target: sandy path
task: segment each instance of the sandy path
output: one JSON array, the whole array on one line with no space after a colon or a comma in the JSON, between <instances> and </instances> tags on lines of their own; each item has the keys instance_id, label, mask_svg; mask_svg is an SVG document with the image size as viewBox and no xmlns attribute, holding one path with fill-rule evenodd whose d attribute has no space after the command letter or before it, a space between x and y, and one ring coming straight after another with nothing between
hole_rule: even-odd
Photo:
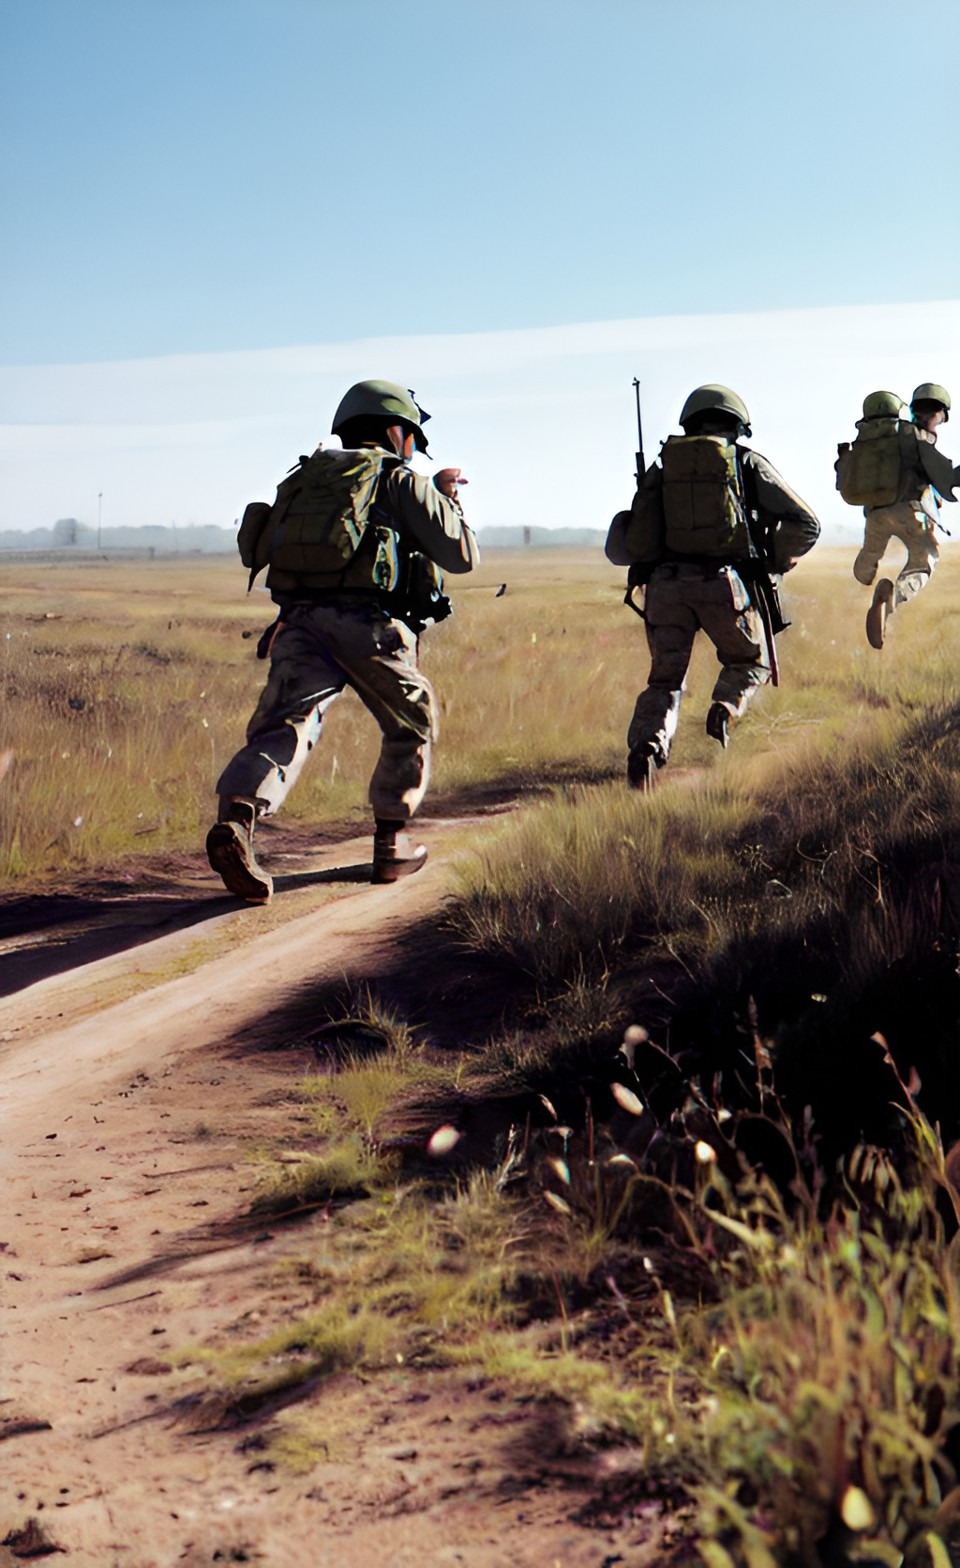
<instances>
[{"instance_id":1,"label":"sandy path","mask_svg":"<svg viewBox=\"0 0 960 1568\"><path fill-rule=\"evenodd\" d=\"M203 1389L203 1372L176 1359L182 1348L263 1334L314 1302L295 1267L322 1239L322 1215L291 1228L227 1229L249 1202L256 1181L245 1152L259 1139L295 1140L305 1119L296 1085L310 1063L304 1053L230 1049L296 976L374 978L396 935L439 904L448 883L443 823L427 823L432 859L423 873L391 888L303 888L264 910L222 907L211 879L211 918L26 988L0 1004L3 1218L0 1227L0 1541L0 1564L24 1561L23 1530L29 1518L83 1568L153 1568L234 1562L317 1568L404 1568L408 1564L585 1568L662 1561L656 1505L624 1531L598 1533L570 1521L596 1484L597 1474L545 1457L537 1412L509 1392L467 1382L463 1373L399 1371L370 1383L345 1375L290 1414L292 1432L305 1422L323 1434L325 1458L301 1473L258 1458L256 1430L190 1431L196 1420L174 1412L174 1402ZM340 845L317 860L342 863L359 845Z\"/></svg>"}]
</instances>

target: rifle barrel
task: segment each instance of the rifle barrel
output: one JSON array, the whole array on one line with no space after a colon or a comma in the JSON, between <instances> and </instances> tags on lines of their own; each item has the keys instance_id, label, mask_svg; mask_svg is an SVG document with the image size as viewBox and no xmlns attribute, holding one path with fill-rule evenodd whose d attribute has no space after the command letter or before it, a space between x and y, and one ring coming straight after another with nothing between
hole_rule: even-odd
<instances>
[{"instance_id":1,"label":"rifle barrel","mask_svg":"<svg viewBox=\"0 0 960 1568\"><path fill-rule=\"evenodd\" d=\"M634 377L633 382L635 393L638 435L637 462L637 485L639 490L642 483L645 467L643 452L643 442L640 397L640 383L638 378Z\"/></svg>"}]
</instances>

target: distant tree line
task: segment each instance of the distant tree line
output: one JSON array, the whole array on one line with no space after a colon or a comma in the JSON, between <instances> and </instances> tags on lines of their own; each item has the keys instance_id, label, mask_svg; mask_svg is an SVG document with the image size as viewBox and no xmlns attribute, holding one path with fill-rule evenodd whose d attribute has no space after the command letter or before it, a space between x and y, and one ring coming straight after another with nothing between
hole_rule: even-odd
<instances>
[{"instance_id":1,"label":"distant tree line","mask_svg":"<svg viewBox=\"0 0 960 1568\"><path fill-rule=\"evenodd\" d=\"M156 553L202 552L207 553L232 552L235 548L236 535L234 529L211 525L187 526L144 525L102 527L99 542L102 551L151 549ZM50 527L28 530L0 530L0 550L37 551L59 550L96 551L98 544L97 528L74 518L61 518Z\"/></svg>"},{"instance_id":2,"label":"distant tree line","mask_svg":"<svg viewBox=\"0 0 960 1568\"><path fill-rule=\"evenodd\" d=\"M113 550L151 550L155 553L229 553L235 549L236 534L234 529L212 525L143 525L102 527L99 543L102 552ZM552 528L530 525L503 525L479 529L480 544L492 549L594 549L602 547L606 531L592 528ZM0 530L0 550L32 551L71 550L88 553L98 548L97 528L74 518L61 518L50 528Z\"/></svg>"}]
</instances>

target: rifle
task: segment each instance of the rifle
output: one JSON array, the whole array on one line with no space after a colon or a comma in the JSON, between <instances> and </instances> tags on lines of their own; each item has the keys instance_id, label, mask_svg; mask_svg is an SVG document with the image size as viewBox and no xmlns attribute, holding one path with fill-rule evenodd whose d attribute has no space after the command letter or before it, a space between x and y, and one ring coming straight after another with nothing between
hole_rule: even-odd
<instances>
[{"instance_id":1,"label":"rifle","mask_svg":"<svg viewBox=\"0 0 960 1568\"><path fill-rule=\"evenodd\" d=\"M633 599L636 589L645 585L652 569L652 563L636 563L629 568L624 603L645 621L644 609ZM643 447L639 378L634 377L633 382L635 393L638 441L636 455L636 486L639 493L643 485L645 470Z\"/></svg>"},{"instance_id":2,"label":"rifle","mask_svg":"<svg viewBox=\"0 0 960 1568\"><path fill-rule=\"evenodd\" d=\"M779 686L779 669L774 637L789 626L783 615L778 585L774 582L768 542L762 527L759 509L755 503L755 495L748 494L745 472L738 458L737 468L749 534L756 552L749 578L755 602L764 630L770 664L772 685Z\"/></svg>"},{"instance_id":3,"label":"rifle","mask_svg":"<svg viewBox=\"0 0 960 1568\"><path fill-rule=\"evenodd\" d=\"M637 490L641 488L645 471L645 463L644 459L640 399L640 381L635 377L632 382L635 392L638 438L638 447L636 455L636 476Z\"/></svg>"}]
</instances>

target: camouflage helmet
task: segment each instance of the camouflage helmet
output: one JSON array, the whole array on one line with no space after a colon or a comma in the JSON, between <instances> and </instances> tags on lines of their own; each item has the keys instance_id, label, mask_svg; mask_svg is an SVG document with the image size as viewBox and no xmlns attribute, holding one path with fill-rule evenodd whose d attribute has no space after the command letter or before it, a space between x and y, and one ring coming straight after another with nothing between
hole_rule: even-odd
<instances>
[{"instance_id":1,"label":"camouflage helmet","mask_svg":"<svg viewBox=\"0 0 960 1568\"><path fill-rule=\"evenodd\" d=\"M898 395L888 391L876 391L867 395L863 401L863 418L868 419L887 417L897 417L902 407L902 400Z\"/></svg>"},{"instance_id":2,"label":"camouflage helmet","mask_svg":"<svg viewBox=\"0 0 960 1568\"><path fill-rule=\"evenodd\" d=\"M342 398L333 418L331 429L334 434L339 434L341 427L355 419L385 419L389 422L401 422L412 429L417 449L425 452L427 448L427 441L421 426L431 417L415 403L413 392L394 382L383 380L365 380L351 386Z\"/></svg>"},{"instance_id":3,"label":"camouflage helmet","mask_svg":"<svg viewBox=\"0 0 960 1568\"><path fill-rule=\"evenodd\" d=\"M684 427L695 415L714 411L729 414L739 420L743 428L743 435L751 436L750 417L744 401L731 389L721 384L706 384L696 388L688 397L682 408L679 423Z\"/></svg>"},{"instance_id":4,"label":"camouflage helmet","mask_svg":"<svg viewBox=\"0 0 960 1568\"><path fill-rule=\"evenodd\" d=\"M923 383L916 388L911 399L911 407L918 402L928 401L939 404L943 409L947 420L951 406L950 395L942 385L933 383Z\"/></svg>"}]
</instances>

